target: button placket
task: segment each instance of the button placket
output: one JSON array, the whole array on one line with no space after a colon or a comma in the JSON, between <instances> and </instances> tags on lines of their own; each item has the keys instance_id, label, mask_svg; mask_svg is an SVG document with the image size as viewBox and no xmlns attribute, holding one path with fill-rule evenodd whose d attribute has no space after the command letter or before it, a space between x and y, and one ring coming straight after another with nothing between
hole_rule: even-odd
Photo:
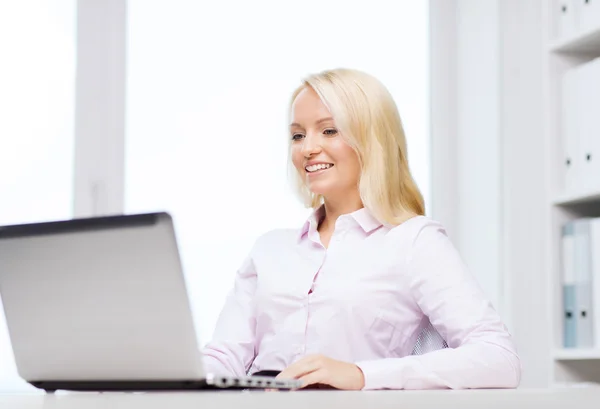
<instances>
[{"instance_id":1,"label":"button placket","mask_svg":"<svg viewBox=\"0 0 600 409\"><path fill-rule=\"evenodd\" d=\"M347 229L345 225L337 232L334 232L335 237L334 240L337 243L341 243L347 234Z\"/></svg>"},{"instance_id":2,"label":"button placket","mask_svg":"<svg viewBox=\"0 0 600 409\"><path fill-rule=\"evenodd\" d=\"M314 289L316 288L318 279L321 274L327 258L327 253L325 252L321 259L317 270L313 277L309 290L306 294L305 303L305 313L304 342L298 346L295 352L297 356L302 356L306 354L306 344L308 341L308 334L310 330L311 314L312 305L312 301L314 297Z\"/></svg>"}]
</instances>

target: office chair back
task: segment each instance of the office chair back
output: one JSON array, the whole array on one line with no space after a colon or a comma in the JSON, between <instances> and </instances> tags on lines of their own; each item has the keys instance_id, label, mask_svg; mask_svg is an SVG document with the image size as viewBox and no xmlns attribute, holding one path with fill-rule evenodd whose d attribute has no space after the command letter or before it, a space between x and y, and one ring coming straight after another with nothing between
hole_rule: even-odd
<instances>
[{"instance_id":1,"label":"office chair back","mask_svg":"<svg viewBox=\"0 0 600 409\"><path fill-rule=\"evenodd\" d=\"M449 347L446 342L429 321L428 324L424 327L419 336L413 349L412 355L421 355L433 351Z\"/></svg>"}]
</instances>

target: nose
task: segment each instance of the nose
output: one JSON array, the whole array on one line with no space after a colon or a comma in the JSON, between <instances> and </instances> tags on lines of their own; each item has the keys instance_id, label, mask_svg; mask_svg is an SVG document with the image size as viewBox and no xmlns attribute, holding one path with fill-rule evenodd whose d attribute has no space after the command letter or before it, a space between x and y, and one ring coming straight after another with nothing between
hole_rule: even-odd
<instances>
[{"instance_id":1,"label":"nose","mask_svg":"<svg viewBox=\"0 0 600 409\"><path fill-rule=\"evenodd\" d=\"M319 138L315 135L309 135L307 134L304 139L302 146L302 154L307 158L319 153L320 153L321 149L321 143Z\"/></svg>"}]
</instances>

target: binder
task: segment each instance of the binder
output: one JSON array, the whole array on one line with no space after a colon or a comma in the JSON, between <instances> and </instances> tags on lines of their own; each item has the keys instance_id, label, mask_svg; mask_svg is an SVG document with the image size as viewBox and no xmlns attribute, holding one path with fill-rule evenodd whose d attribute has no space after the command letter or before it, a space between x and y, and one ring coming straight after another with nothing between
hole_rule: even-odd
<instances>
[{"instance_id":1,"label":"binder","mask_svg":"<svg viewBox=\"0 0 600 409\"><path fill-rule=\"evenodd\" d=\"M592 141L591 145L592 153L592 161L588 163L589 166L588 171L593 179L594 191L600 191L600 122L599 118L600 114L600 58L596 58L593 63L593 67L591 71L591 76L590 93L592 96L588 111L593 119L590 136ZM600 12L599 10L598 15L600 20ZM598 9L600 10L600 4L598 5ZM598 0L594 3L599 4Z\"/></svg>"},{"instance_id":2,"label":"binder","mask_svg":"<svg viewBox=\"0 0 600 409\"><path fill-rule=\"evenodd\" d=\"M563 311L562 310L563 333L563 348L577 348L576 308L575 265L574 259L575 249L574 225L571 221L563 225L561 239L562 261L561 275L562 281Z\"/></svg>"},{"instance_id":3,"label":"binder","mask_svg":"<svg viewBox=\"0 0 600 409\"><path fill-rule=\"evenodd\" d=\"M555 2L557 9L555 11L557 18L557 40L559 41L576 35L578 30L577 8L579 0L559 0Z\"/></svg>"},{"instance_id":4,"label":"binder","mask_svg":"<svg viewBox=\"0 0 600 409\"><path fill-rule=\"evenodd\" d=\"M580 112L579 107L579 81L581 68L577 67L566 71L562 78L561 129L561 133L563 153L562 157L563 175L563 193L568 194L575 193L580 190L581 178L581 169L582 163L579 157Z\"/></svg>"},{"instance_id":5,"label":"binder","mask_svg":"<svg viewBox=\"0 0 600 409\"><path fill-rule=\"evenodd\" d=\"M600 2L597 0L579 0L578 10L580 30L583 32L588 32L600 28Z\"/></svg>"},{"instance_id":6,"label":"binder","mask_svg":"<svg viewBox=\"0 0 600 409\"><path fill-rule=\"evenodd\" d=\"M593 218L590 222L590 246L591 260L592 282L593 313L594 343L595 348L600 348L600 218Z\"/></svg>"},{"instance_id":7,"label":"binder","mask_svg":"<svg viewBox=\"0 0 600 409\"><path fill-rule=\"evenodd\" d=\"M574 239L575 243L574 248L575 252L574 256L575 276L575 289L576 309L575 313L576 321L576 346L579 348L592 348L594 345L594 337L592 301L592 284L591 261L590 236L590 219L584 218L574 221Z\"/></svg>"},{"instance_id":8,"label":"binder","mask_svg":"<svg viewBox=\"0 0 600 409\"><path fill-rule=\"evenodd\" d=\"M581 189L586 192L595 192L600 190L600 123L598 119L600 112L600 59L596 59L583 65L578 69L579 73L578 77L579 84L578 111L580 118L579 124L580 128L579 137L578 157L575 159L580 161L581 165Z\"/></svg>"}]
</instances>

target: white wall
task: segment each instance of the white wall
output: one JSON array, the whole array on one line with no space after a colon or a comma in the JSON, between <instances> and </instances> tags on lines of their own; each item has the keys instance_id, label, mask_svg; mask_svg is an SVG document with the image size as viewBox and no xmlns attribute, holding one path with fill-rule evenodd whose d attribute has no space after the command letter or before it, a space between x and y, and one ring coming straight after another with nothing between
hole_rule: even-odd
<instances>
[{"instance_id":1,"label":"white wall","mask_svg":"<svg viewBox=\"0 0 600 409\"><path fill-rule=\"evenodd\" d=\"M499 99L498 10L495 1L457 0L431 0L432 50L432 131L433 161L432 166L434 201L433 216L447 225L451 237L494 305L501 309L501 227L500 196L501 186L499 136Z\"/></svg>"},{"instance_id":2,"label":"white wall","mask_svg":"<svg viewBox=\"0 0 600 409\"><path fill-rule=\"evenodd\" d=\"M434 198L434 216L450 226L454 241L483 287L502 315L516 339L524 367L522 386L546 386L548 381L549 336L543 323L547 318L546 285L547 281L543 251L545 207L542 123L542 51L541 2L514 0L431 0L432 60L444 63L432 65L432 146L436 147L432 164L432 189L439 196ZM436 161L443 146L452 156L452 160Z\"/></svg>"},{"instance_id":3,"label":"white wall","mask_svg":"<svg viewBox=\"0 0 600 409\"><path fill-rule=\"evenodd\" d=\"M75 138L73 216L80 217L121 213L123 208L124 194L125 104L127 2L120 0L77 0L77 55Z\"/></svg>"},{"instance_id":4,"label":"white wall","mask_svg":"<svg viewBox=\"0 0 600 409\"><path fill-rule=\"evenodd\" d=\"M458 188L457 192L459 200L458 213L460 224L458 235L460 249L493 303L501 309L501 248L501 218L500 207L501 177L499 165L501 154L499 147L499 91L498 18L497 1L459 0L457 4L457 51L456 55L457 71L457 166Z\"/></svg>"},{"instance_id":5,"label":"white wall","mask_svg":"<svg viewBox=\"0 0 600 409\"><path fill-rule=\"evenodd\" d=\"M458 208L457 189L458 183L456 162L457 154L457 107L456 100L457 84L456 80L457 76L456 50L457 46L456 13L456 0L438 1L432 0L430 6L430 22L436 24L430 24L430 87L431 171L432 199L431 214L443 223L448 233L458 246Z\"/></svg>"},{"instance_id":6,"label":"white wall","mask_svg":"<svg viewBox=\"0 0 600 409\"><path fill-rule=\"evenodd\" d=\"M542 1L500 0L499 5L500 30L501 90L500 120L502 157L501 164L503 183L501 208L503 216L503 287L505 310L511 318L511 329L516 337L524 368L523 386L546 386L550 380L551 351L550 316L548 290L551 279L545 258L544 243L548 236L548 217L545 152L547 142L544 137L544 100L543 89L545 45L543 35Z\"/></svg>"}]
</instances>

